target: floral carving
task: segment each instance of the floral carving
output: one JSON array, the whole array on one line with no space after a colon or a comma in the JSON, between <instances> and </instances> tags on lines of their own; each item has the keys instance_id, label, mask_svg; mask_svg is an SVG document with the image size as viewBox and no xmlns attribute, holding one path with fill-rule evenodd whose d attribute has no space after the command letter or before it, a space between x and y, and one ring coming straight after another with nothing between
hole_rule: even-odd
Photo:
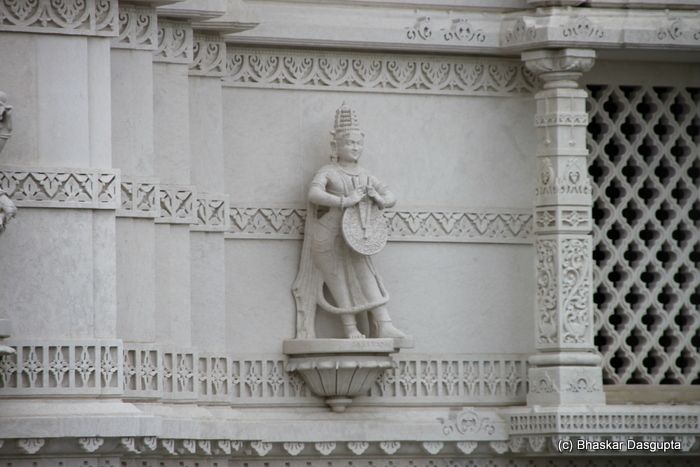
<instances>
[{"instance_id":1,"label":"floral carving","mask_svg":"<svg viewBox=\"0 0 700 467\"><path fill-rule=\"evenodd\" d=\"M289 442L287 443L283 443L283 447L287 453L291 455L292 456L296 456L302 452L304 448L304 443L297 442L291 443L293 442Z\"/></svg>"},{"instance_id":2,"label":"floral carving","mask_svg":"<svg viewBox=\"0 0 700 467\"><path fill-rule=\"evenodd\" d=\"M529 243L532 231L532 213L515 213L452 211L386 211L385 215L389 224L389 239L396 241L500 242L515 243ZM247 208L231 207L230 212L230 227L228 232L231 237L248 238L302 238L303 229L306 210L295 208Z\"/></svg>"},{"instance_id":3,"label":"floral carving","mask_svg":"<svg viewBox=\"0 0 700 467\"><path fill-rule=\"evenodd\" d=\"M193 31L191 25L185 22L181 22L158 19L157 46L154 52L154 61L159 62L191 64L194 56L193 45Z\"/></svg>"},{"instance_id":4,"label":"floral carving","mask_svg":"<svg viewBox=\"0 0 700 467\"><path fill-rule=\"evenodd\" d=\"M576 17L569 21L566 25L562 26L562 35L566 38L570 38L581 39L585 38L594 39L603 39L605 36L605 31L601 28L597 26L587 17Z\"/></svg>"},{"instance_id":5,"label":"floral carving","mask_svg":"<svg viewBox=\"0 0 700 467\"><path fill-rule=\"evenodd\" d=\"M61 170L53 169L25 171L19 169L3 168L0 172L0 190L4 191L18 206L41 207L53 207L107 209L116 209L119 201L119 181L118 172L113 171L86 169L71 169Z\"/></svg>"},{"instance_id":6,"label":"floral carving","mask_svg":"<svg viewBox=\"0 0 700 467\"><path fill-rule=\"evenodd\" d=\"M460 19L453 19L450 26L449 30L444 30L443 38L447 41L455 41L472 42L470 41L479 42L484 42L486 39L486 35L482 29L475 29L467 19L462 18Z\"/></svg>"},{"instance_id":7,"label":"floral carving","mask_svg":"<svg viewBox=\"0 0 700 467\"><path fill-rule=\"evenodd\" d=\"M415 23L412 27L406 28L407 30L406 37L411 40L417 39L428 40L432 35L432 28L430 22L431 21L430 17L424 16L417 19Z\"/></svg>"},{"instance_id":8,"label":"floral carving","mask_svg":"<svg viewBox=\"0 0 700 467\"><path fill-rule=\"evenodd\" d=\"M583 392L597 392L602 389L593 381L589 381L586 377L581 377L573 381L569 381L564 391L576 393Z\"/></svg>"},{"instance_id":9,"label":"floral carving","mask_svg":"<svg viewBox=\"0 0 700 467\"><path fill-rule=\"evenodd\" d=\"M314 447L321 455L326 456L330 455L335 449L336 447L336 443L334 442L319 442L314 444Z\"/></svg>"},{"instance_id":10,"label":"floral carving","mask_svg":"<svg viewBox=\"0 0 700 467\"><path fill-rule=\"evenodd\" d=\"M536 40L536 30L534 25L528 25L524 18L519 18L506 33L505 38L505 42L508 44L518 43Z\"/></svg>"},{"instance_id":11,"label":"floral carving","mask_svg":"<svg viewBox=\"0 0 700 467\"><path fill-rule=\"evenodd\" d=\"M295 52L265 49L244 49L230 45L227 54L227 68L224 85L240 87L256 87L343 90L366 92L462 95L496 95L529 94L536 88L536 79L520 62L504 59L445 58L429 56L406 56L365 54L346 52L325 53L321 52Z\"/></svg>"},{"instance_id":12,"label":"floral carving","mask_svg":"<svg viewBox=\"0 0 700 467\"><path fill-rule=\"evenodd\" d=\"M45 443L45 439L35 438L28 439L19 439L17 443L20 448L27 454L35 454L43 447Z\"/></svg>"},{"instance_id":13,"label":"floral carving","mask_svg":"<svg viewBox=\"0 0 700 467\"><path fill-rule=\"evenodd\" d=\"M538 331L537 340L538 344L554 344L558 333L557 304L557 272L555 262L557 250L555 240L537 240L535 244L536 248L536 271L537 289L536 293L537 311L537 321Z\"/></svg>"},{"instance_id":14,"label":"floral carving","mask_svg":"<svg viewBox=\"0 0 700 467\"><path fill-rule=\"evenodd\" d=\"M7 30L60 33L65 34L111 36L118 32L117 5L117 0L6 0L0 3L0 29Z\"/></svg>"},{"instance_id":15,"label":"floral carving","mask_svg":"<svg viewBox=\"0 0 700 467\"><path fill-rule=\"evenodd\" d=\"M591 268L592 256L589 238L565 238L562 242L560 279L561 283L562 311L563 343L585 344L590 334L592 309L591 298Z\"/></svg>"},{"instance_id":16,"label":"floral carving","mask_svg":"<svg viewBox=\"0 0 700 467\"><path fill-rule=\"evenodd\" d=\"M379 443L380 448L384 453L388 455L392 455L396 453L400 448L401 446L400 442L394 441L387 441L383 442Z\"/></svg>"},{"instance_id":17,"label":"floral carving","mask_svg":"<svg viewBox=\"0 0 700 467\"><path fill-rule=\"evenodd\" d=\"M442 426L442 431L445 436L450 436L454 434L458 434L462 435L469 434L473 434L482 432L488 435L494 434L496 429L493 421L488 417L483 417L475 411L471 409L467 409L460 412L451 411L447 418L437 418Z\"/></svg>"},{"instance_id":18,"label":"floral carving","mask_svg":"<svg viewBox=\"0 0 700 467\"><path fill-rule=\"evenodd\" d=\"M78 442L84 451L90 453L94 452L100 448L104 442L104 439L99 437L85 437L80 439L79 437Z\"/></svg>"},{"instance_id":19,"label":"floral carving","mask_svg":"<svg viewBox=\"0 0 700 467\"><path fill-rule=\"evenodd\" d=\"M226 46L222 37L217 35L195 34L193 40L193 60L189 68L192 75L214 76L223 76L226 66Z\"/></svg>"},{"instance_id":20,"label":"floral carving","mask_svg":"<svg viewBox=\"0 0 700 467\"><path fill-rule=\"evenodd\" d=\"M155 9L150 7L144 7L126 4L128 5L120 5L118 14L119 24L119 35L112 42L112 47L117 48L124 48L142 50L155 50L157 43L157 22Z\"/></svg>"}]
</instances>

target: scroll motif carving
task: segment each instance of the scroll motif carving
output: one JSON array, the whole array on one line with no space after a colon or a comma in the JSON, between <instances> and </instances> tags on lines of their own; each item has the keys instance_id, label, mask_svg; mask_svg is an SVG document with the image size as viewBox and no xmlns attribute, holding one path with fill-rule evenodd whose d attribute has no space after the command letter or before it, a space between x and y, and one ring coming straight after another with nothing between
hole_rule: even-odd
<instances>
[{"instance_id":1,"label":"scroll motif carving","mask_svg":"<svg viewBox=\"0 0 700 467\"><path fill-rule=\"evenodd\" d=\"M536 40L536 30L534 24L532 25L527 24L523 18L519 18L506 33L505 38L505 43L510 44Z\"/></svg>"},{"instance_id":2,"label":"scroll motif carving","mask_svg":"<svg viewBox=\"0 0 700 467\"><path fill-rule=\"evenodd\" d=\"M192 75L211 76L221 76L225 73L226 65L226 46L222 37L217 35L199 34L194 34L193 43L193 60L189 68Z\"/></svg>"},{"instance_id":3,"label":"scroll motif carving","mask_svg":"<svg viewBox=\"0 0 700 467\"><path fill-rule=\"evenodd\" d=\"M605 31L592 22L588 17L577 17L571 19L566 25L562 26L562 35L566 38L584 39L588 38L603 39L605 36Z\"/></svg>"},{"instance_id":4,"label":"scroll motif carving","mask_svg":"<svg viewBox=\"0 0 700 467\"><path fill-rule=\"evenodd\" d=\"M462 435L469 434L473 434L482 432L488 435L494 434L496 428L492 419L488 417L483 417L475 411L471 409L467 409L457 413L452 410L447 418L437 418L442 426L442 431L445 436L450 436L454 434L458 434Z\"/></svg>"},{"instance_id":5,"label":"scroll motif carving","mask_svg":"<svg viewBox=\"0 0 700 467\"><path fill-rule=\"evenodd\" d=\"M557 246L555 240L538 240L535 242L536 250L536 266L537 288L536 295L538 319L537 323L538 329L537 340L538 344L555 344L558 333L557 306L557 273L556 266Z\"/></svg>"},{"instance_id":6,"label":"scroll motif carving","mask_svg":"<svg viewBox=\"0 0 700 467\"><path fill-rule=\"evenodd\" d=\"M0 189L6 193L18 206L41 207L57 207L103 209L116 209L119 204L119 172L112 170L82 169L35 169L31 171L27 171L5 167L0 169Z\"/></svg>"},{"instance_id":7,"label":"scroll motif carving","mask_svg":"<svg viewBox=\"0 0 700 467\"><path fill-rule=\"evenodd\" d=\"M385 211L389 227L389 240L397 241L493 242L518 243L530 243L533 224L530 212L491 212L449 211ZM306 210L299 208L247 208L231 207L230 212L230 225L229 234L231 238L302 238Z\"/></svg>"},{"instance_id":8,"label":"scroll motif carving","mask_svg":"<svg viewBox=\"0 0 700 467\"><path fill-rule=\"evenodd\" d=\"M562 240L561 249L561 265L560 274L563 320L562 324L563 330L562 339L564 343L585 344L591 331L592 304L591 299L591 269L592 257L589 237L583 238L566 238Z\"/></svg>"},{"instance_id":9,"label":"scroll motif carving","mask_svg":"<svg viewBox=\"0 0 700 467\"><path fill-rule=\"evenodd\" d=\"M156 12L154 8L131 5L123 5L119 7L118 17L119 19L119 33L118 37L113 39L112 44L112 48L123 48L143 50L155 50L157 45L157 21Z\"/></svg>"},{"instance_id":10,"label":"scroll motif carving","mask_svg":"<svg viewBox=\"0 0 700 467\"><path fill-rule=\"evenodd\" d=\"M79 35L116 36L119 29L117 14L117 0L7 0L0 3L0 30L9 30L42 33L40 32Z\"/></svg>"},{"instance_id":11,"label":"scroll motif carving","mask_svg":"<svg viewBox=\"0 0 700 467\"><path fill-rule=\"evenodd\" d=\"M431 21L430 17L425 16L418 18L413 26L407 29L406 37L411 40L419 38L425 40L429 39L432 35L432 28L430 22Z\"/></svg>"},{"instance_id":12,"label":"scroll motif carving","mask_svg":"<svg viewBox=\"0 0 700 467\"><path fill-rule=\"evenodd\" d=\"M444 32L443 37L446 41L452 41L450 40L465 42L483 42L487 39L483 29L475 29L467 19L461 18L463 19L456 19L452 20L450 27L448 30L443 29Z\"/></svg>"},{"instance_id":13,"label":"scroll motif carving","mask_svg":"<svg viewBox=\"0 0 700 467\"><path fill-rule=\"evenodd\" d=\"M191 25L185 22L181 22L158 19L157 43L157 47L154 53L154 61L159 62L191 64L194 56L193 47L193 31Z\"/></svg>"},{"instance_id":14,"label":"scroll motif carving","mask_svg":"<svg viewBox=\"0 0 700 467\"><path fill-rule=\"evenodd\" d=\"M401 56L337 52L333 53L286 51L282 50L243 48L229 46L227 54L227 72L223 83L227 86L305 89L331 89L366 92L461 95L496 95L529 94L535 90L537 82L533 75L519 62L503 59L446 58L415 55Z\"/></svg>"}]
</instances>

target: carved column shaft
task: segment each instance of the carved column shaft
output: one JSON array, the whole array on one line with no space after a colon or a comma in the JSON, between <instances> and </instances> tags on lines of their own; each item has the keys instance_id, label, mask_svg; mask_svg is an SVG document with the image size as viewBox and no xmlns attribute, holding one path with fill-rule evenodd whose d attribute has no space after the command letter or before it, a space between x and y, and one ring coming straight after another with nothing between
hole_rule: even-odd
<instances>
[{"instance_id":1,"label":"carved column shaft","mask_svg":"<svg viewBox=\"0 0 700 467\"><path fill-rule=\"evenodd\" d=\"M537 283L536 304L536 347L539 353L530 358L528 405L557 405L575 403L604 403L600 357L594 352L593 339L591 211L591 186L587 171L586 127L586 92L578 88L577 79L594 64L595 53L591 50L563 49L524 52L522 58L529 69L538 75L544 83L542 90L536 94L537 109L535 120L538 135L537 156L537 182L535 208L535 238Z\"/></svg>"}]
</instances>

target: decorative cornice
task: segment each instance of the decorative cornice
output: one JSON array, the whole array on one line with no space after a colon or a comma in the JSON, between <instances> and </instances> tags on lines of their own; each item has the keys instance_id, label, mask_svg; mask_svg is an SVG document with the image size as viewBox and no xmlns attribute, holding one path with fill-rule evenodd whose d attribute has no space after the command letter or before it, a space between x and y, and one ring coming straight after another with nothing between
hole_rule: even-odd
<instances>
[{"instance_id":1,"label":"decorative cornice","mask_svg":"<svg viewBox=\"0 0 700 467\"><path fill-rule=\"evenodd\" d=\"M158 18L157 48L154 52L154 61L159 62L172 63L191 64L194 56L193 47L193 32L192 27L189 23L176 21L166 20Z\"/></svg>"},{"instance_id":2,"label":"decorative cornice","mask_svg":"<svg viewBox=\"0 0 700 467\"><path fill-rule=\"evenodd\" d=\"M155 8L128 4L119 5L118 20L119 18L119 35L112 40L112 48L121 48L139 50L155 50L157 45L157 18Z\"/></svg>"},{"instance_id":3,"label":"decorative cornice","mask_svg":"<svg viewBox=\"0 0 700 467\"><path fill-rule=\"evenodd\" d=\"M500 212L437 210L408 210L404 211L386 211L385 215L389 225L389 241L449 242L468 243L532 243L532 214L529 210ZM227 233L227 238L294 239L302 238L306 213L306 209L291 207L283 208L261 207L230 207L230 228Z\"/></svg>"},{"instance_id":4,"label":"decorative cornice","mask_svg":"<svg viewBox=\"0 0 700 467\"><path fill-rule=\"evenodd\" d=\"M29 207L86 208L91 209L118 209L120 202L120 174L118 170L110 169L78 169L74 168L56 169L0 167L0 187L18 206Z\"/></svg>"},{"instance_id":5,"label":"decorative cornice","mask_svg":"<svg viewBox=\"0 0 700 467\"><path fill-rule=\"evenodd\" d=\"M595 51L588 49L570 49L550 50L538 50L523 52L522 59L529 70L546 80L550 74L561 73L565 73L575 75L579 75L591 69L595 60Z\"/></svg>"},{"instance_id":6,"label":"decorative cornice","mask_svg":"<svg viewBox=\"0 0 700 467\"><path fill-rule=\"evenodd\" d=\"M226 45L222 36L214 34L206 34L199 32L195 32L193 40L193 60L189 68L190 75L219 77L224 75L226 67Z\"/></svg>"},{"instance_id":7,"label":"decorative cornice","mask_svg":"<svg viewBox=\"0 0 700 467\"><path fill-rule=\"evenodd\" d=\"M0 31L9 31L77 35L108 36L117 36L119 29L117 14L118 4L117 0L1 0L0 5Z\"/></svg>"},{"instance_id":8,"label":"decorative cornice","mask_svg":"<svg viewBox=\"0 0 700 467\"><path fill-rule=\"evenodd\" d=\"M516 94L531 94L538 86L534 77L518 60L427 56L421 55L371 54L344 52L289 51L281 49L241 48L229 45L227 56L227 72L223 83L228 86L370 92L420 94L467 95L487 95L506 96Z\"/></svg>"},{"instance_id":9,"label":"decorative cornice","mask_svg":"<svg viewBox=\"0 0 700 467\"><path fill-rule=\"evenodd\" d=\"M433 40L448 42L452 40L452 43L458 42L469 43L469 42L482 43L486 41L486 35L483 29L474 27L467 18L454 18L437 31L434 30L431 24L431 17L423 16L417 18L415 22L412 26L406 28L406 37L410 40L428 41L434 38Z\"/></svg>"}]
</instances>

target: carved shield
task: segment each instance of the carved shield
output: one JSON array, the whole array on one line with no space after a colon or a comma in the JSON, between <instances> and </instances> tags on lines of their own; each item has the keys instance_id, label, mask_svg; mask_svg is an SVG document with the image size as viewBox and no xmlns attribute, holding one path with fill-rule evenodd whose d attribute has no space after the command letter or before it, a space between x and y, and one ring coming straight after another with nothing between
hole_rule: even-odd
<instances>
[{"instance_id":1,"label":"carved shield","mask_svg":"<svg viewBox=\"0 0 700 467\"><path fill-rule=\"evenodd\" d=\"M360 254L368 256L376 254L383 249L386 244L388 236L388 223L383 212L374 203L365 201L344 210L342 222L342 230L344 239L351 249Z\"/></svg>"}]
</instances>

